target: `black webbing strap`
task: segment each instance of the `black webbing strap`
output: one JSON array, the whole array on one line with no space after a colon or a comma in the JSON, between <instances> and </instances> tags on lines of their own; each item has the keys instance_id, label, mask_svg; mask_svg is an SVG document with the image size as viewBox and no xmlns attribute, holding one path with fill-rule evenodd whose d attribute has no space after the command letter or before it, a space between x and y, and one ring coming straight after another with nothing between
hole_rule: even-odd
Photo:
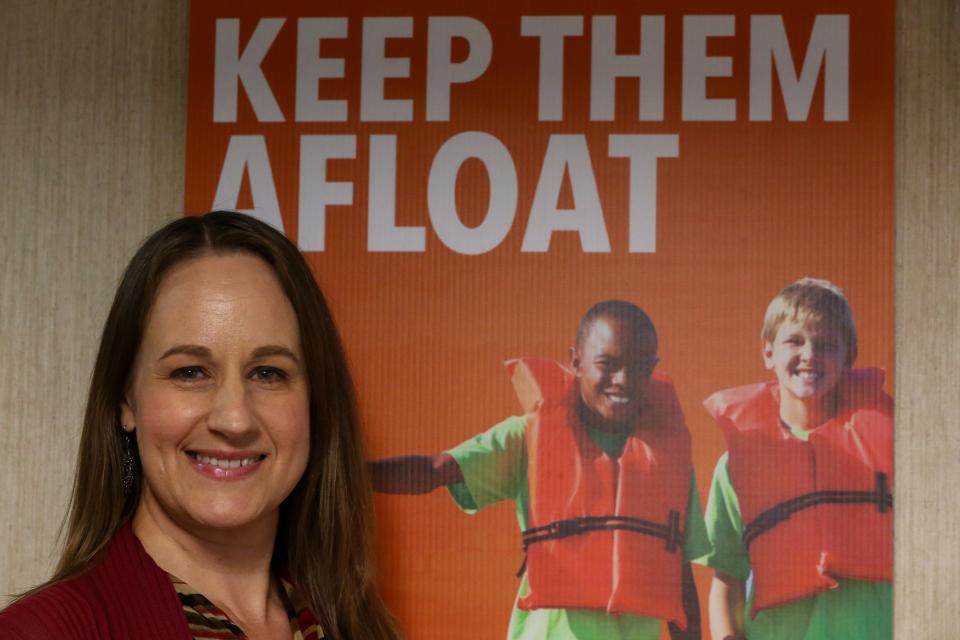
<instances>
[{"instance_id":1,"label":"black webbing strap","mask_svg":"<svg viewBox=\"0 0 960 640\"><path fill-rule=\"evenodd\" d=\"M523 532L523 547L525 552L531 544L604 530L616 530L633 532L664 539L666 552L675 552L683 541L683 532L680 528L680 515L678 511L670 510L666 525L642 519L623 516L589 516L555 521L543 526L528 529ZM517 574L518 578L525 572L526 558Z\"/></svg>"},{"instance_id":2,"label":"black webbing strap","mask_svg":"<svg viewBox=\"0 0 960 640\"><path fill-rule=\"evenodd\" d=\"M871 491L860 491L828 490L811 492L780 503L764 511L746 526L743 535L744 542L748 547L755 538L791 517L794 513L821 504L875 504L880 513L886 512L892 507L893 499L887 485L887 473L877 472L875 476L876 482L875 489Z\"/></svg>"}]
</instances>

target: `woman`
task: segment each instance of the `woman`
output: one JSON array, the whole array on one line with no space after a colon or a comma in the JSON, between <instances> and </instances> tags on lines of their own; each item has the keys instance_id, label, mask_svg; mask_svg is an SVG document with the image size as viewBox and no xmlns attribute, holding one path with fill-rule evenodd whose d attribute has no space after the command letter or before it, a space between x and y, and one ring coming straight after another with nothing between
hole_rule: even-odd
<instances>
[{"instance_id":1,"label":"woman","mask_svg":"<svg viewBox=\"0 0 960 640\"><path fill-rule=\"evenodd\" d=\"M371 543L371 499L360 444L353 390L338 334L323 297L297 247L269 226L240 213L216 212L172 222L148 238L125 271L104 329L89 394L63 554L52 579L0 613L0 634L5 638L312 638L397 638L393 622L374 590Z\"/></svg>"}]
</instances>

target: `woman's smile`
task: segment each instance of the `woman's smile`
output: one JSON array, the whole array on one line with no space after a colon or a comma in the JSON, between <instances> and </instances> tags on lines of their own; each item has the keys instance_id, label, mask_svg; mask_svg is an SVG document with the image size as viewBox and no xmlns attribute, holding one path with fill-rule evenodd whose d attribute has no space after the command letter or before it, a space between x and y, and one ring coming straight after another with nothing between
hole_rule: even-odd
<instances>
[{"instance_id":1,"label":"woman's smile","mask_svg":"<svg viewBox=\"0 0 960 640\"><path fill-rule=\"evenodd\" d=\"M203 476L217 480L236 480L248 478L259 470L262 462L267 458L266 454L261 454L253 452L231 451L206 451L202 452L189 450L185 452L194 469Z\"/></svg>"}]
</instances>

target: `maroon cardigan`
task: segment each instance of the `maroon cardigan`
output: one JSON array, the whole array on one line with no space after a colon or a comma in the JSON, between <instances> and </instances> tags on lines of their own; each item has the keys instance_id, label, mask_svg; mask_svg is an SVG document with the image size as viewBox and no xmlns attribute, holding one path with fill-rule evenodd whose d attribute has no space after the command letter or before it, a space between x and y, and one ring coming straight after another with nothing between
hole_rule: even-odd
<instances>
[{"instance_id":1,"label":"maroon cardigan","mask_svg":"<svg viewBox=\"0 0 960 640\"><path fill-rule=\"evenodd\" d=\"M13 604L0 612L0 637L12 640L93 640L112 639L135 640L139 639L188 640L192 639L182 606L166 573L157 566L136 537L128 523L117 532L101 559L82 575L45 588Z\"/></svg>"}]
</instances>

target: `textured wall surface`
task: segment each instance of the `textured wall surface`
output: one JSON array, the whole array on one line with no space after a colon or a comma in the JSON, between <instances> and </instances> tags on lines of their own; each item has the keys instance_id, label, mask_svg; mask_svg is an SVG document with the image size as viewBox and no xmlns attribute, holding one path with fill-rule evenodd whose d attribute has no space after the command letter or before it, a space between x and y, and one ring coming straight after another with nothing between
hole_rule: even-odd
<instances>
[{"instance_id":1,"label":"textured wall surface","mask_svg":"<svg viewBox=\"0 0 960 640\"><path fill-rule=\"evenodd\" d=\"M99 336L121 270L146 232L182 212L188 0L96 1L2 0L0 4L0 271L0 541L0 594L23 589L48 576L54 559L55 541L70 491L86 390Z\"/></svg>"},{"instance_id":2,"label":"textured wall surface","mask_svg":"<svg viewBox=\"0 0 960 640\"><path fill-rule=\"evenodd\" d=\"M120 269L148 230L179 214L182 205L188 0L1 1L0 13L0 409L0 594L24 589L48 576L55 556L56 536L69 493L84 396L98 337ZM898 5L897 176L897 543L896 634L898 638L954 638L960 626L960 609L955 604L960 587L960 491L960 404L956 399L960 376L960 146L960 4L955 0L901 0Z\"/></svg>"},{"instance_id":3,"label":"textured wall surface","mask_svg":"<svg viewBox=\"0 0 960 640\"><path fill-rule=\"evenodd\" d=\"M896 157L897 256L896 319L897 404L895 458L897 472L895 630L898 639L924 638L939 639L956 638L960 632L960 608L956 606L960 585L960 491L960 403L957 391L960 386L960 195L960 1L956 0L898 2Z\"/></svg>"}]
</instances>

